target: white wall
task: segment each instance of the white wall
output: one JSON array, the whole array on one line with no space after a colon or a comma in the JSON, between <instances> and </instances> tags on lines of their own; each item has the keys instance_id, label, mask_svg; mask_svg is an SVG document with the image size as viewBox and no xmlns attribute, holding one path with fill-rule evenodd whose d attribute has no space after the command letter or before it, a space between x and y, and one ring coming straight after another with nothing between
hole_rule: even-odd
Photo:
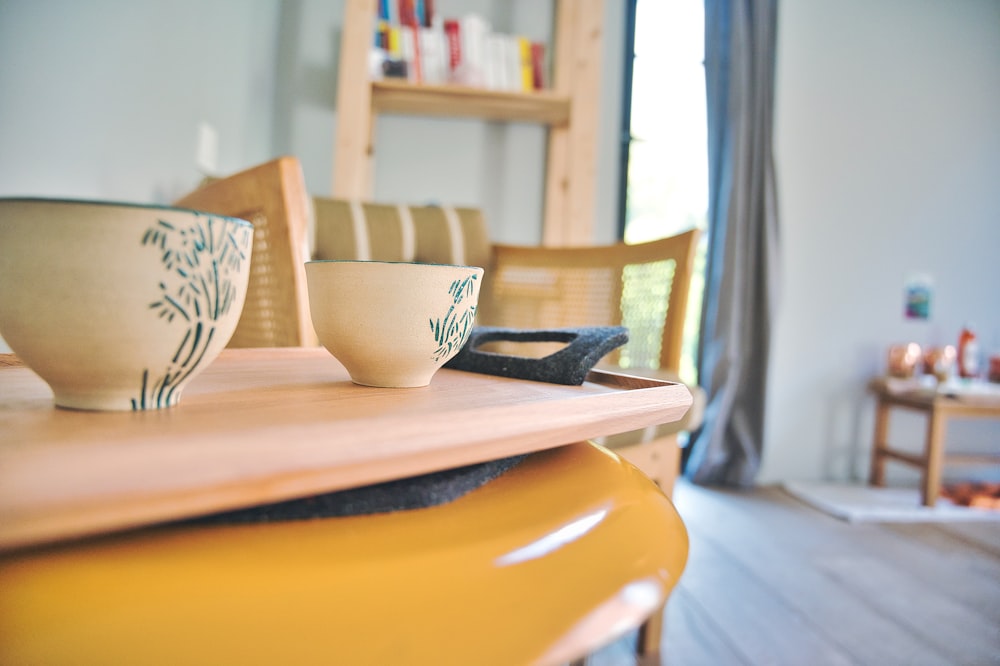
<instances>
[{"instance_id":1,"label":"white wall","mask_svg":"<svg viewBox=\"0 0 1000 666\"><path fill-rule=\"evenodd\" d=\"M196 185L199 179L194 160L198 122L207 121L219 132L219 171L228 172L271 157L276 31L279 0L173 0L134 2L127 0L0 0L0 195L43 195L167 202Z\"/></svg>"},{"instance_id":2,"label":"white wall","mask_svg":"<svg viewBox=\"0 0 1000 666\"><path fill-rule=\"evenodd\" d=\"M782 230L783 292L772 355L762 481L793 478L844 478L866 474L874 408L864 392L865 379L882 368L885 348L893 342L954 343L964 320L973 320L986 344L1000 350L1000 2L989 0L789 0L780 4L776 147ZM936 284L930 323L910 323L902 317L903 284L908 272L929 272ZM996 422L960 423L950 434L967 449L996 449L1000 428ZM922 441L923 423L917 418L894 420L894 442ZM896 478L911 478L906 467L889 465Z\"/></svg>"}]
</instances>

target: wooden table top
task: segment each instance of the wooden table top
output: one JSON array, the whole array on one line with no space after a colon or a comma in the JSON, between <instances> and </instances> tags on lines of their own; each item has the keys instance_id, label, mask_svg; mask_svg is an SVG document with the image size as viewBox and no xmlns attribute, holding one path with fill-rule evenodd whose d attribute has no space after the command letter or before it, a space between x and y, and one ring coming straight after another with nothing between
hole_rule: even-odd
<instances>
[{"instance_id":1,"label":"wooden table top","mask_svg":"<svg viewBox=\"0 0 1000 666\"><path fill-rule=\"evenodd\" d=\"M9 356L0 357L0 550L123 529L151 523L364 485L548 448L680 419L692 401L685 386L673 383L595 371L582 386L562 386L442 369L428 387L413 389L370 388L351 383L345 369L323 349L227 350L187 387L178 407L155 412L86 412L55 408L47 384Z\"/></svg>"},{"instance_id":2,"label":"wooden table top","mask_svg":"<svg viewBox=\"0 0 1000 666\"><path fill-rule=\"evenodd\" d=\"M869 390L877 396L903 406L926 410L933 408L938 410L959 411L972 416L980 412L983 416L1000 415L1000 385L983 382L951 383L942 385L928 383L920 378L907 379L883 376L874 378L868 384Z\"/></svg>"}]
</instances>

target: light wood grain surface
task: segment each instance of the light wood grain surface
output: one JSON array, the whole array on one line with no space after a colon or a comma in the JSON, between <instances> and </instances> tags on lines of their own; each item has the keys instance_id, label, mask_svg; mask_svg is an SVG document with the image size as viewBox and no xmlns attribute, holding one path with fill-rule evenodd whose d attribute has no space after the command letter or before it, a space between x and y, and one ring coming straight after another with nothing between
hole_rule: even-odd
<instances>
[{"instance_id":1,"label":"light wood grain surface","mask_svg":"<svg viewBox=\"0 0 1000 666\"><path fill-rule=\"evenodd\" d=\"M323 349L284 349L280 350L227 350L200 376L193 380L175 409L144 412L84 412L54 408L48 387L30 369L0 364L0 550L368 484L547 448L679 419L690 405L690 394L681 384L595 373L583 386L560 386L441 369L428 388L382 389L352 385L343 367Z\"/></svg>"},{"instance_id":2,"label":"light wood grain surface","mask_svg":"<svg viewBox=\"0 0 1000 666\"><path fill-rule=\"evenodd\" d=\"M432 116L480 118L501 121L516 121L535 122L558 126L565 125L568 121L570 113L569 97L548 91L515 92L448 85L416 85L388 80L372 83L372 105L377 112Z\"/></svg>"}]
</instances>

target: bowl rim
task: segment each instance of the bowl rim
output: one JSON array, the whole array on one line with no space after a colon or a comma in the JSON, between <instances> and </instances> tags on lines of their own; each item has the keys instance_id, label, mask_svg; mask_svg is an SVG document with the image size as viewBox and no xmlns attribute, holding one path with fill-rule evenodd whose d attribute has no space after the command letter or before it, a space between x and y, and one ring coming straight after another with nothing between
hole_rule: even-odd
<instances>
[{"instance_id":1,"label":"bowl rim","mask_svg":"<svg viewBox=\"0 0 1000 666\"><path fill-rule=\"evenodd\" d=\"M253 227L252 223L245 219L191 208L174 206L163 204L95 199L46 197L38 196L14 196L10 197L0 197L0 204L9 203L39 203L85 205L100 207L135 208L149 210L159 210L204 215L226 220L242 225Z\"/></svg>"},{"instance_id":2,"label":"bowl rim","mask_svg":"<svg viewBox=\"0 0 1000 666\"><path fill-rule=\"evenodd\" d=\"M486 272L484 268L479 266L460 264L434 263L430 262L408 261L370 260L348 259L312 259L305 262L306 265L315 264L377 264L400 265L425 266L431 267L454 268L462 268Z\"/></svg>"}]
</instances>

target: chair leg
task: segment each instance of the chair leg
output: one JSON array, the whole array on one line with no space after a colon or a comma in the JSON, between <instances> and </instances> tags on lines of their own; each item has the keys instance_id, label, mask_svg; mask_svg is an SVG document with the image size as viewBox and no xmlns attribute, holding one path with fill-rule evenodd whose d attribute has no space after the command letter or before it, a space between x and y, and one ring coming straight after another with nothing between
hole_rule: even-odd
<instances>
[{"instance_id":1,"label":"chair leg","mask_svg":"<svg viewBox=\"0 0 1000 666\"><path fill-rule=\"evenodd\" d=\"M651 665L659 662L659 656L664 616L664 607L662 606L648 618L639 629L636 650L636 655L641 665Z\"/></svg>"},{"instance_id":2,"label":"chair leg","mask_svg":"<svg viewBox=\"0 0 1000 666\"><path fill-rule=\"evenodd\" d=\"M677 433L673 433L662 438L664 442L662 453L663 459L661 476L657 481L665 495L672 498L676 480L680 472L681 462L681 448L679 444L679 438Z\"/></svg>"},{"instance_id":3,"label":"chair leg","mask_svg":"<svg viewBox=\"0 0 1000 666\"><path fill-rule=\"evenodd\" d=\"M673 433L649 441L621 446L612 445L611 450L630 462L657 484L668 497L672 497L673 488L680 469L680 460L681 456L677 433Z\"/></svg>"},{"instance_id":4,"label":"chair leg","mask_svg":"<svg viewBox=\"0 0 1000 666\"><path fill-rule=\"evenodd\" d=\"M673 433L651 441L614 449L615 452L626 458L653 480L668 497L672 497L674 486L680 471L681 452L677 434ZM662 637L664 617L664 606L660 606L639 628L636 649L637 665L642 666L658 666L660 662L660 645Z\"/></svg>"}]
</instances>

